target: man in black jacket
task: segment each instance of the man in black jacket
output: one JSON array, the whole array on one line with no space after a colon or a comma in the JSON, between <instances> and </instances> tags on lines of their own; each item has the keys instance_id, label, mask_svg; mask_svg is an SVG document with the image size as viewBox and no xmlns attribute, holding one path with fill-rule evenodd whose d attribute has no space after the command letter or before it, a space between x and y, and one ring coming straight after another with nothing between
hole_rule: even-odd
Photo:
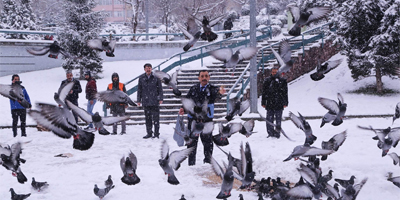
<instances>
[{"instance_id":1,"label":"man in black jacket","mask_svg":"<svg viewBox=\"0 0 400 200\"><path fill-rule=\"evenodd\" d=\"M230 17L227 19L228 20L224 22L224 30L231 30L233 26L232 19ZM228 38L232 36L232 33L225 33L225 35L226 37L224 38Z\"/></svg>"},{"instance_id":2,"label":"man in black jacket","mask_svg":"<svg viewBox=\"0 0 400 200\"><path fill-rule=\"evenodd\" d=\"M159 121L160 110L159 106L163 101L163 91L160 79L154 76L152 72L152 65L148 63L144 65L144 69L145 73L139 77L137 95L137 104L140 106L142 103L145 113L146 127L147 135L143 137L145 139L153 137L154 138L156 137L159 138L159 130L160 126ZM153 136L152 125L154 122L154 136Z\"/></svg>"},{"instance_id":3,"label":"man in black jacket","mask_svg":"<svg viewBox=\"0 0 400 200\"><path fill-rule=\"evenodd\" d=\"M208 100L208 118L203 122L208 122L213 120L214 114L214 103L217 99L221 98L221 94L225 94L225 90L223 87L219 87L209 84L210 76L208 70L203 70L198 73L198 78L200 82L192 86L189 91L186 95L186 99L187 98L193 99L196 104L198 103L202 104L206 100ZM205 163L210 163L213 150L212 134L200 134L201 139L204 147L204 153L205 157L203 161ZM197 145L198 141L198 136L186 148L194 147L194 150L190 153L188 161L190 166L195 165ZM193 120L199 120L188 114L188 128L190 131ZM179 114L184 115L184 109L180 108Z\"/></svg>"},{"instance_id":4,"label":"man in black jacket","mask_svg":"<svg viewBox=\"0 0 400 200\"><path fill-rule=\"evenodd\" d=\"M280 136L281 122L283 109L287 107L288 103L288 94L287 83L286 79L282 78L277 74L278 68L274 67L271 71L271 75L267 78L265 80L263 84L262 102L262 106L267 110L267 117L266 117L269 122L273 123L275 117L276 123L276 130L274 130L272 126L267 124L267 130L269 137L275 137L279 138Z\"/></svg>"},{"instance_id":5,"label":"man in black jacket","mask_svg":"<svg viewBox=\"0 0 400 200\"><path fill-rule=\"evenodd\" d=\"M78 106L78 101L79 95L82 91L81 85L79 80L75 79L74 78L72 72L68 70L66 73L66 77L67 79L62 81L60 87L67 83L74 82L74 85L69 93L66 98L66 100L70 101L73 104L77 106ZM75 119L78 124L78 115L74 113L73 114Z\"/></svg>"}]
</instances>

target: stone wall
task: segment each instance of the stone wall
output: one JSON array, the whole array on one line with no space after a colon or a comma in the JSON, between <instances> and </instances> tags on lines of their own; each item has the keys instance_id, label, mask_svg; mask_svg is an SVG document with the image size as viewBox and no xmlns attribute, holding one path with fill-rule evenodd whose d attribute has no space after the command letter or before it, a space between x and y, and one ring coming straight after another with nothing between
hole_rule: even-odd
<instances>
[{"instance_id":1,"label":"stone wall","mask_svg":"<svg viewBox=\"0 0 400 200\"><path fill-rule=\"evenodd\" d=\"M289 82L315 69L318 63L318 59L322 63L330 59L331 57L339 52L339 47L332 45L332 41L325 41L323 48L320 46L306 47L304 55L301 53L296 57L291 57L295 62L291 70L283 76ZM270 69L264 68L264 74L261 68L259 71L257 77L258 93L259 97L262 93L262 86L264 79L270 75Z\"/></svg>"}]
</instances>

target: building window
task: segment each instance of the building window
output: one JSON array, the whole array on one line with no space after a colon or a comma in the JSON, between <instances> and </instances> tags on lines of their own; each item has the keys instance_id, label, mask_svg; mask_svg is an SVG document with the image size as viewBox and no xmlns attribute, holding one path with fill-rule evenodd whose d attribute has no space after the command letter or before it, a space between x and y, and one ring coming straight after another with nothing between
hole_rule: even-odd
<instances>
[{"instance_id":1,"label":"building window","mask_svg":"<svg viewBox=\"0 0 400 200\"><path fill-rule=\"evenodd\" d=\"M99 0L99 5L112 5L112 0Z\"/></svg>"},{"instance_id":2,"label":"building window","mask_svg":"<svg viewBox=\"0 0 400 200\"><path fill-rule=\"evenodd\" d=\"M123 11L114 11L114 17L124 17L124 15Z\"/></svg>"},{"instance_id":3,"label":"building window","mask_svg":"<svg viewBox=\"0 0 400 200\"><path fill-rule=\"evenodd\" d=\"M114 5L122 5L123 3L122 2L118 0L114 0Z\"/></svg>"},{"instance_id":4,"label":"building window","mask_svg":"<svg viewBox=\"0 0 400 200\"><path fill-rule=\"evenodd\" d=\"M112 17L112 12L110 11L103 11L104 14L106 18Z\"/></svg>"}]
</instances>

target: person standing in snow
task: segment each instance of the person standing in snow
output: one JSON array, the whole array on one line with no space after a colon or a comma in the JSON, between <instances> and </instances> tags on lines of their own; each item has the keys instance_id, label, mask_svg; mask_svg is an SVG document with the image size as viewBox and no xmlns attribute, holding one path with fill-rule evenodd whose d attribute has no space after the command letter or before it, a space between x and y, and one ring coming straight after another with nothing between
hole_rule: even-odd
<instances>
[{"instance_id":1,"label":"person standing in snow","mask_svg":"<svg viewBox=\"0 0 400 200\"><path fill-rule=\"evenodd\" d=\"M232 19L230 17L227 19L228 20L224 22L224 30L231 30L233 26ZM225 38L228 38L232 36L232 33L225 33Z\"/></svg>"},{"instance_id":2,"label":"person standing in snow","mask_svg":"<svg viewBox=\"0 0 400 200\"><path fill-rule=\"evenodd\" d=\"M97 100L95 97L97 90L96 80L91 76L91 72L90 71L86 71L84 75L85 75L85 80L86 78L87 82L85 90L86 94L86 98L88 101L87 108L87 112L93 115L93 110L95 103L96 105ZM84 129L89 129L93 128L93 124L91 123Z\"/></svg>"},{"instance_id":3,"label":"person standing in snow","mask_svg":"<svg viewBox=\"0 0 400 200\"><path fill-rule=\"evenodd\" d=\"M217 98L221 98L221 94L223 94L227 91L222 87L219 87L209 84L210 76L208 70L201 70L198 75L199 82L191 87L189 91L186 95L186 98L192 99L196 104L203 104L204 101L208 100L208 112L207 114L208 118L203 122L208 122L213 120L214 114L214 103ZM205 157L203 161L205 163L210 163L212 155L213 147L212 134L200 134L201 139L204 147L204 153ZM196 152L198 140L197 136L186 148L194 147L194 149L189 155L188 162L189 166L195 165L196 159ZM193 120L197 120L188 114L188 128L190 131ZM185 113L183 107L179 109L179 114L182 115Z\"/></svg>"},{"instance_id":4,"label":"person standing in snow","mask_svg":"<svg viewBox=\"0 0 400 200\"><path fill-rule=\"evenodd\" d=\"M12 124L13 136L16 137L17 135L17 130L18 118L20 119L21 123L21 135L22 137L26 137L26 112L26 108L20 105L18 101L17 101L10 99L10 103L12 118ZM20 78L18 74L14 74L12 77L12 85L19 84L21 84ZM29 103L30 105L30 99L28 94L25 88L21 85L22 90L24 95L24 97Z\"/></svg>"},{"instance_id":5,"label":"person standing in snow","mask_svg":"<svg viewBox=\"0 0 400 200\"><path fill-rule=\"evenodd\" d=\"M278 68L274 67L271 71L270 77L266 78L263 84L262 100L261 105L267 110L267 114L266 118L269 122L273 123L274 119L276 120L276 130L273 129L273 126L267 124L267 132L270 137L275 137L280 138L281 122L283 110L288 106L288 92L287 83L286 79L280 77L278 73Z\"/></svg>"},{"instance_id":6,"label":"person standing in snow","mask_svg":"<svg viewBox=\"0 0 400 200\"><path fill-rule=\"evenodd\" d=\"M127 104L123 103L109 103L106 108L110 108L110 113L111 111L112 116L116 117L117 116L125 116L125 108L129 107L128 106ZM126 89L124 84L119 82L119 74L114 72L112 75L112 83L109 84L107 88L107 90L120 90L126 93ZM120 135L126 134L126 121L121 121L121 127L122 129ZM115 135L117 134L117 123L114 123L113 126L113 132L110 134Z\"/></svg>"},{"instance_id":7,"label":"person standing in snow","mask_svg":"<svg viewBox=\"0 0 400 200\"><path fill-rule=\"evenodd\" d=\"M159 120L160 110L159 106L163 101L163 91L161 83L161 80L154 76L152 72L152 65L147 62L144 66L145 73L139 77L137 95L137 102L138 106L143 105L144 110L145 114L146 128L147 134L142 138L147 139L153 137L153 138L157 137L158 139L160 134L159 131L160 127ZM154 122L154 134L153 136L152 126Z\"/></svg>"},{"instance_id":8,"label":"person standing in snow","mask_svg":"<svg viewBox=\"0 0 400 200\"><path fill-rule=\"evenodd\" d=\"M60 88L65 84L72 82L74 82L74 85L69 93L66 98L66 100L70 101L73 104L77 106L78 106L78 101L79 95L82 91L81 85L79 80L75 79L74 78L72 72L68 70L66 73L66 79L61 82ZM74 113L73 114L75 119L78 124L78 115Z\"/></svg>"}]
</instances>

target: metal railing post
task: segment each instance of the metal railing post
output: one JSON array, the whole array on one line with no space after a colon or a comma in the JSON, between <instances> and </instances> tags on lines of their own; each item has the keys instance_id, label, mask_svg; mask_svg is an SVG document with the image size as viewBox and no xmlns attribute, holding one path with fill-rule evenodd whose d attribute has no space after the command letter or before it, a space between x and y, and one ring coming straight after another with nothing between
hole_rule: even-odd
<instances>
[{"instance_id":1,"label":"metal railing post","mask_svg":"<svg viewBox=\"0 0 400 200\"><path fill-rule=\"evenodd\" d=\"M263 62L264 56L264 50L262 50L262 57L260 61L262 64L262 71L264 74L264 60Z\"/></svg>"},{"instance_id":2,"label":"metal railing post","mask_svg":"<svg viewBox=\"0 0 400 200\"><path fill-rule=\"evenodd\" d=\"M201 57L201 66L203 66L203 57ZM201 54L203 54L203 48L200 48Z\"/></svg>"},{"instance_id":3,"label":"metal railing post","mask_svg":"<svg viewBox=\"0 0 400 200\"><path fill-rule=\"evenodd\" d=\"M229 112L229 93L227 96L227 115Z\"/></svg>"},{"instance_id":4,"label":"metal railing post","mask_svg":"<svg viewBox=\"0 0 400 200\"><path fill-rule=\"evenodd\" d=\"M182 54L178 55L180 56L180 66L182 66L182 59L181 58Z\"/></svg>"},{"instance_id":5,"label":"metal railing post","mask_svg":"<svg viewBox=\"0 0 400 200\"><path fill-rule=\"evenodd\" d=\"M324 32L322 32L322 44L321 45L323 49L324 43Z\"/></svg>"},{"instance_id":6,"label":"metal railing post","mask_svg":"<svg viewBox=\"0 0 400 200\"><path fill-rule=\"evenodd\" d=\"M302 54L303 58L305 53L304 50L305 52L304 41L304 36L302 33L302 44L303 56Z\"/></svg>"}]
</instances>

